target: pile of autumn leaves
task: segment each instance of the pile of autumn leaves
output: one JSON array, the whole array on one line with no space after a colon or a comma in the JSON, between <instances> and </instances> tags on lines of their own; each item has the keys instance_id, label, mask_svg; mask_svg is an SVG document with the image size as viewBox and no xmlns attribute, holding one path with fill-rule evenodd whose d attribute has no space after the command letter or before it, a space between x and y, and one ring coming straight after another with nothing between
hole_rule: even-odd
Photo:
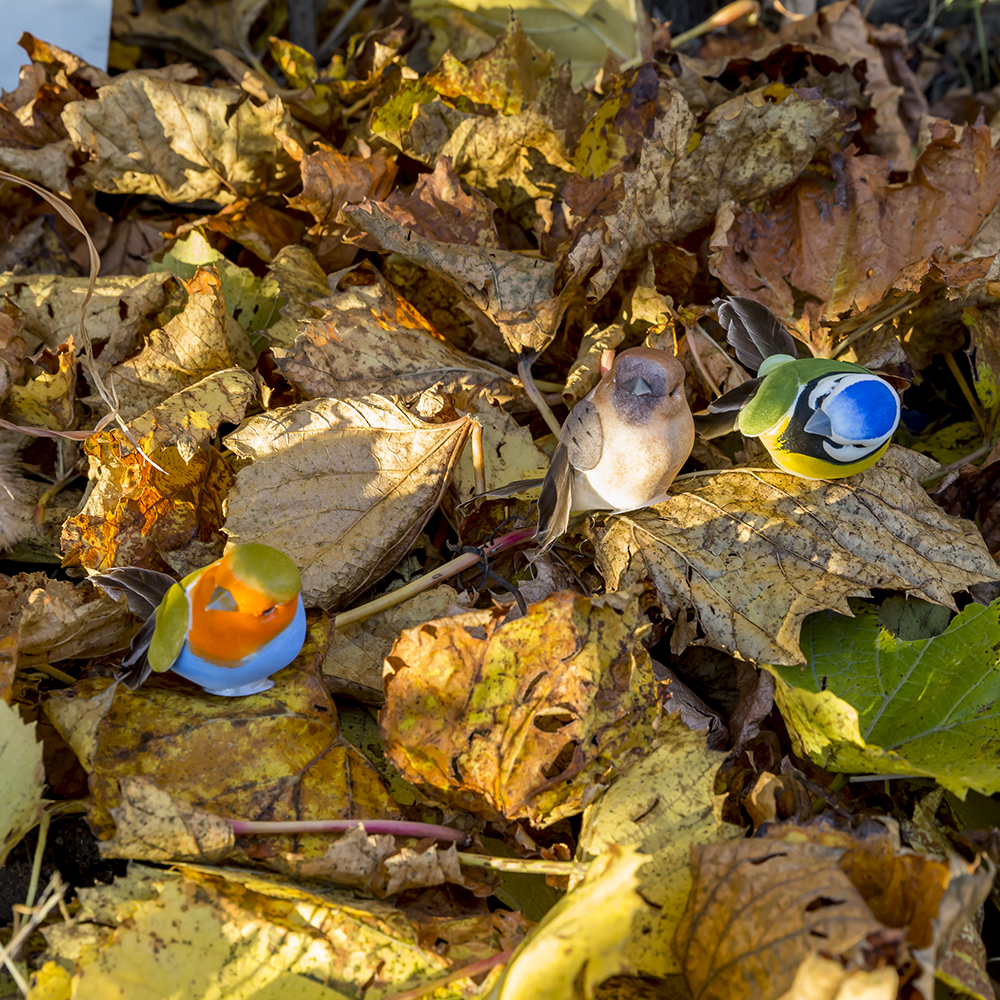
<instances>
[{"instance_id":1,"label":"pile of autumn leaves","mask_svg":"<svg viewBox=\"0 0 1000 1000\"><path fill-rule=\"evenodd\" d=\"M997 580L996 566L974 525L945 515L920 484L940 470L933 459L896 447L871 471L839 483L806 483L703 443L671 503L591 525L592 549L535 562L528 616L514 620L445 586L358 623L332 617L369 596L390 570L407 581L446 557L424 530L435 511L480 543L513 508L459 506L477 490L468 444L474 420L482 426L488 488L540 473L547 457L529 430L531 408L512 372L519 351L544 351L535 369L570 406L596 384L602 352L646 343L678 352L694 410L744 377L712 335L708 286L763 301L816 353L912 373L971 334L981 388L998 384L1000 158L987 128L912 117L923 98L910 80L889 80L899 33L869 30L855 6L841 2L716 61L665 54L580 92L513 20L489 52L418 77L405 67L400 28L361 39L349 64L323 76L303 52L276 40L270 52L290 88L225 61L242 88L211 85L193 65L108 75L30 37L31 68L1 108L0 165L69 198L104 255L86 330L133 439L112 425L77 448L71 438L104 412L79 367L82 244L48 273L0 274L4 420L58 435L63 468L85 455L92 488L39 529L24 504L3 521L7 546L34 544L91 571L125 563L184 574L218 556L227 541L267 540L301 566L311 626L304 653L271 692L222 707L168 677L132 694L111 682L116 655L135 626L111 599L34 575L7 582L8 642L19 669L6 690L37 707L37 667L88 674L44 701L49 760L71 747L88 777L90 821L107 856L243 866L241 875L188 866L178 878L135 870L114 899L95 891L71 931L95 946L46 973L66 991L76 976L118 985L136 960L148 981L170 982L148 940L170 925L176 966L224 983L248 955L272 976L299 976L301 988L398 988L523 943L489 987L502 997L544 980L553 998L614 975L655 975L693 993L735 997L750 978L773 997L828 976L832 987L932 991L935 974L981 997L989 987L974 917L991 877L949 851L941 789L921 799L900 840L897 825L811 824L816 802L850 813L853 801L815 767L926 775L956 794L998 791L988 761L1000 734L965 716L927 722L947 755L881 735L877 718L916 718L847 677L834 689L801 676L803 621L883 589L955 607L953 594ZM444 819L473 837L466 853L380 835L235 837L228 819ZM567 896L481 871L485 857L504 854L547 865ZM250 924L268 941L316 947L306 958L232 950ZM650 659L650 607L671 623L672 675ZM88 190L145 200L152 218L102 215ZM788 757L766 727L773 684L799 758ZM854 639L848 666L864 663L886 619L877 617ZM359 888L386 901L310 893L308 878ZM996 433L998 397L980 389L981 441ZM229 947L206 955L193 908ZM39 208L7 192L12 218L26 227ZM377 736L370 715L329 692L383 704ZM926 635L897 630L899 667ZM726 765L717 746L741 746L753 767ZM973 631L987 648L998 624L992 607ZM710 707L682 682L706 676ZM352 958L325 929L334 925L363 957ZM491 893L522 917L490 916ZM730 796L724 817L712 808L723 782ZM770 666L772 675L738 668L736 659Z\"/></svg>"}]
</instances>

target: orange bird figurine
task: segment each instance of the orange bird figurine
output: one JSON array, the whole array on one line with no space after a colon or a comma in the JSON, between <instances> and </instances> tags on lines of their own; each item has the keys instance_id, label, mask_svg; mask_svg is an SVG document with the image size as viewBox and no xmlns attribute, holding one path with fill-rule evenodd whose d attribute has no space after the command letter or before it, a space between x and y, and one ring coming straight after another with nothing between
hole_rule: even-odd
<instances>
[{"instance_id":1,"label":"orange bird figurine","mask_svg":"<svg viewBox=\"0 0 1000 1000\"><path fill-rule=\"evenodd\" d=\"M135 567L116 568L90 577L90 581L105 590L124 594L132 611L147 618L123 661L122 680L134 690L152 673L171 670L202 686L208 693L223 696L239 696L261 692L274 685L269 677L293 661L303 646L306 629L299 571L292 559L278 550L256 542L236 545L220 559L176 582L169 575Z\"/></svg>"}]
</instances>

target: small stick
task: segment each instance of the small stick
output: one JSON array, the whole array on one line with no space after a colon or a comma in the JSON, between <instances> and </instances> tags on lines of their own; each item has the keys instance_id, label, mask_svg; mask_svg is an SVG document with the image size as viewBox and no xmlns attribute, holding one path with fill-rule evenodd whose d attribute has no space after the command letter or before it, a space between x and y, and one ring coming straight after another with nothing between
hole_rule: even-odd
<instances>
[{"instance_id":1,"label":"small stick","mask_svg":"<svg viewBox=\"0 0 1000 1000\"><path fill-rule=\"evenodd\" d=\"M360 826L369 834L385 834L421 838L432 837L436 839L460 842L467 840L469 836L462 831L441 825L395 820L367 820L349 819L345 820L307 821L251 821L229 820L235 835L299 834L312 833L344 833Z\"/></svg>"},{"instance_id":2,"label":"small stick","mask_svg":"<svg viewBox=\"0 0 1000 1000\"><path fill-rule=\"evenodd\" d=\"M477 416L472 419L472 433L471 440L473 467L477 494L482 494L486 492L486 481L483 442L483 424Z\"/></svg>"},{"instance_id":3,"label":"small stick","mask_svg":"<svg viewBox=\"0 0 1000 1000\"><path fill-rule=\"evenodd\" d=\"M538 352L529 352L521 355L518 362L518 374L526 393L539 411L552 433L558 438L561 432L561 426L536 385L531 372L531 368L538 355Z\"/></svg>"},{"instance_id":4,"label":"small stick","mask_svg":"<svg viewBox=\"0 0 1000 1000\"><path fill-rule=\"evenodd\" d=\"M512 953L512 948L498 953L490 957L454 970L445 977L428 982L423 985L410 990L396 993L384 998L384 1000L416 1000L437 990L461 979L479 975L498 965L505 964L509 959Z\"/></svg>"},{"instance_id":5,"label":"small stick","mask_svg":"<svg viewBox=\"0 0 1000 1000\"><path fill-rule=\"evenodd\" d=\"M535 526L510 532L494 542L483 546L481 552L466 552L430 573L425 575L368 603L338 614L334 622L334 628L339 629L400 604L479 563L484 557L533 539L536 533Z\"/></svg>"}]
</instances>

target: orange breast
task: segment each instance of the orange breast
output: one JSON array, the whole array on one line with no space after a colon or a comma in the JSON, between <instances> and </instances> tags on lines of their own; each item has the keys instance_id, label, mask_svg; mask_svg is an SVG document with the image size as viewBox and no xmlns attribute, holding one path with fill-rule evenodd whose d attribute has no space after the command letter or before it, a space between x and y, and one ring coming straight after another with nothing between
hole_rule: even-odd
<instances>
[{"instance_id":1,"label":"orange breast","mask_svg":"<svg viewBox=\"0 0 1000 1000\"><path fill-rule=\"evenodd\" d=\"M192 623L189 639L191 650L200 657L225 666L236 666L276 636L292 622L297 608L298 598L270 607L265 596L247 587L234 577L223 559L209 567L196 582L190 593L192 612ZM205 609L216 588L221 586L228 590L239 606L237 611L211 610Z\"/></svg>"}]
</instances>

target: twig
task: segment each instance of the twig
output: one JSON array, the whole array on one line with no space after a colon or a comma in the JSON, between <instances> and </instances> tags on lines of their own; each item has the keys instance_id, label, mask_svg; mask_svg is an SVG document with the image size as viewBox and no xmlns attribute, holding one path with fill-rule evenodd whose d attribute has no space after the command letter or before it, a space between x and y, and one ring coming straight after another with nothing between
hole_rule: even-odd
<instances>
[{"instance_id":1,"label":"twig","mask_svg":"<svg viewBox=\"0 0 1000 1000\"><path fill-rule=\"evenodd\" d=\"M574 875L585 876L589 869L589 864L573 861L563 861L539 859L502 858L458 852L459 863L467 866L485 868L510 873L570 876Z\"/></svg>"},{"instance_id":2,"label":"twig","mask_svg":"<svg viewBox=\"0 0 1000 1000\"><path fill-rule=\"evenodd\" d=\"M451 972L445 977L427 982L423 985L407 991L399 992L383 998L383 1000L418 1000L422 997L461 979L479 975L488 971L498 965L505 964L509 959L512 953L512 949L497 953L489 958L462 967Z\"/></svg>"},{"instance_id":3,"label":"twig","mask_svg":"<svg viewBox=\"0 0 1000 1000\"><path fill-rule=\"evenodd\" d=\"M5 948L0 949L0 959L23 994L27 996L29 989L28 983L16 963L15 958L22 946L34 930L45 918L51 910L61 903L63 893L66 887L57 871L48 884L42 901L33 911L27 922L18 930Z\"/></svg>"},{"instance_id":4,"label":"twig","mask_svg":"<svg viewBox=\"0 0 1000 1000\"><path fill-rule=\"evenodd\" d=\"M360 826L367 834L387 834L399 836L445 840L460 842L467 840L469 836L462 831L440 825L415 822L387 820L348 820L308 821L251 821L229 820L235 835L262 835L348 832Z\"/></svg>"},{"instance_id":5,"label":"twig","mask_svg":"<svg viewBox=\"0 0 1000 1000\"><path fill-rule=\"evenodd\" d=\"M400 604L477 564L484 558L492 554L533 539L536 533L535 527L514 530L479 550L461 555L432 572L421 577L368 603L338 614L334 622L334 628L339 629Z\"/></svg>"},{"instance_id":6,"label":"twig","mask_svg":"<svg viewBox=\"0 0 1000 1000\"><path fill-rule=\"evenodd\" d=\"M518 362L518 374L525 392L539 411L552 433L558 438L561 432L561 426L536 385L531 372L531 367L538 356L538 352L528 352L521 355Z\"/></svg>"},{"instance_id":7,"label":"twig","mask_svg":"<svg viewBox=\"0 0 1000 1000\"><path fill-rule=\"evenodd\" d=\"M471 437L472 457L476 489L476 494L482 494L486 492L486 482L483 443L483 426L481 420L475 416L472 421L472 433Z\"/></svg>"}]
</instances>

